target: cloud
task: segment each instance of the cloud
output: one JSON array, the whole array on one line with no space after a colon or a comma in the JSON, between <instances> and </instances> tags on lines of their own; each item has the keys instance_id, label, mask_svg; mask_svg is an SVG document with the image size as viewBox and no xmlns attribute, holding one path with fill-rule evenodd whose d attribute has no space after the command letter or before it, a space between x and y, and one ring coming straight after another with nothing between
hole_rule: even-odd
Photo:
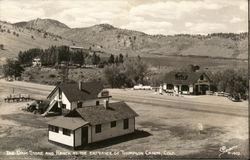
<instances>
[{"instance_id":1,"label":"cloud","mask_svg":"<svg viewBox=\"0 0 250 160\"><path fill-rule=\"evenodd\" d=\"M144 4L134 7L130 10L129 14L135 16L149 17L163 19L174 19L179 18L187 13L194 12L201 10L213 10L222 8L224 6L214 3L198 1L167 1L165 2L159 2L151 4Z\"/></svg>"},{"instance_id":2,"label":"cloud","mask_svg":"<svg viewBox=\"0 0 250 160\"><path fill-rule=\"evenodd\" d=\"M188 29L189 33L196 34L206 34L211 33L218 32L218 30L221 30L222 31L226 29L226 28L225 24L219 23L194 23L196 24L190 23L185 23L187 24L186 26Z\"/></svg>"},{"instance_id":3,"label":"cloud","mask_svg":"<svg viewBox=\"0 0 250 160\"><path fill-rule=\"evenodd\" d=\"M144 21L133 21L126 25L120 27L123 28L134 30L145 32L149 34L159 34L166 33L168 29L172 27L173 25L172 23L168 22L160 22Z\"/></svg>"},{"instance_id":4,"label":"cloud","mask_svg":"<svg viewBox=\"0 0 250 160\"><path fill-rule=\"evenodd\" d=\"M186 27L190 27L194 25L193 24L192 22L186 22L185 25Z\"/></svg>"},{"instance_id":5,"label":"cloud","mask_svg":"<svg viewBox=\"0 0 250 160\"><path fill-rule=\"evenodd\" d=\"M237 23L242 21L242 19L238 17L234 17L228 22L233 23Z\"/></svg>"},{"instance_id":6,"label":"cloud","mask_svg":"<svg viewBox=\"0 0 250 160\"><path fill-rule=\"evenodd\" d=\"M0 19L12 22L26 21L37 18L49 18L58 20L70 27L86 27L101 23L108 23L115 26L144 32L150 34L160 34L193 33L226 32L247 31L247 0L239 0L235 1L231 0L104 0L77 0L73 1L67 0L41 0L37 1L33 0L0 0Z\"/></svg>"}]
</instances>

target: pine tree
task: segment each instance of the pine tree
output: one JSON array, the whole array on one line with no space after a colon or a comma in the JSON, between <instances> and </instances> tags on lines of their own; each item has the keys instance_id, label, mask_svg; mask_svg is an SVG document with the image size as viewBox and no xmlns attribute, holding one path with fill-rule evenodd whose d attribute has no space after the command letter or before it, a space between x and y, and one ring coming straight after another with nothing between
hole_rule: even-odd
<instances>
[{"instance_id":1,"label":"pine tree","mask_svg":"<svg viewBox=\"0 0 250 160\"><path fill-rule=\"evenodd\" d=\"M124 62L123 57L123 55L121 54L119 54L119 63L123 63Z\"/></svg>"},{"instance_id":2,"label":"pine tree","mask_svg":"<svg viewBox=\"0 0 250 160\"><path fill-rule=\"evenodd\" d=\"M108 61L109 64L114 64L114 56L115 55L111 54Z\"/></svg>"}]
</instances>

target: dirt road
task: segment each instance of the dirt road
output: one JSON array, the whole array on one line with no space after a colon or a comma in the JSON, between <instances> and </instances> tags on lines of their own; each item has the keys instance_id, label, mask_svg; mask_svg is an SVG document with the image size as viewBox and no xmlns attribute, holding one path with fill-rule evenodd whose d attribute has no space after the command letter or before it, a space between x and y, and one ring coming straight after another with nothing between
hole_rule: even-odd
<instances>
[{"instance_id":1,"label":"dirt road","mask_svg":"<svg viewBox=\"0 0 250 160\"><path fill-rule=\"evenodd\" d=\"M243 117L247 117L248 115L248 111L247 102L233 102L228 99L224 97L208 96L193 96L176 97L164 95L154 94L153 95L152 91L143 91L123 90L119 90L113 89L115 90L110 90L111 94L113 97L113 99L119 100L123 100L127 102L130 102L144 104L149 104L155 106L161 106L165 107L191 111L211 113L227 115Z\"/></svg>"},{"instance_id":2,"label":"dirt road","mask_svg":"<svg viewBox=\"0 0 250 160\"><path fill-rule=\"evenodd\" d=\"M113 100L124 100L140 115L136 119L136 129L145 131L147 136L138 137L134 139L96 149L98 151L116 151L123 150L129 152L134 151L138 152L147 151L165 151L174 152L177 157L193 157L197 158L201 157L218 158L220 147L225 146L229 148L233 146L237 146L237 152L240 152L240 156L245 156L248 152L248 111L247 102L243 102L235 103L223 97L209 96L192 96L176 97L156 94L152 91L135 91L128 89L109 89ZM63 148L51 144L47 142L47 128L46 123L47 119L42 118L37 115L33 115L30 113L24 113L19 110L24 103L6 103L0 102L0 126L1 130L0 135L1 136L0 143L5 145L0 146L0 151L20 149L23 150L47 150L52 151L59 150L63 150ZM13 81L15 82L7 82L4 80L0 80L0 100L12 92L13 88L18 93L26 93L38 98L45 98L55 86L40 85L32 83ZM204 127L204 134L199 134L197 125L201 123ZM239 158L239 156L224 154L223 158L229 157L232 158ZM33 144L34 140L39 145Z\"/></svg>"},{"instance_id":3,"label":"dirt road","mask_svg":"<svg viewBox=\"0 0 250 160\"><path fill-rule=\"evenodd\" d=\"M243 117L248 117L248 111L247 102L233 102L228 99L224 97L208 96L192 96L178 97L163 95L156 94L152 91L135 91L128 89L124 90L120 89L110 89L110 93L114 100L123 100L127 102L130 102L144 104L149 104L155 106L161 106L178 109L182 110L186 110L199 112L203 112L228 115ZM8 82L4 80L0 80L0 85L2 85L18 89L23 89L31 91L40 95L44 95L44 99L55 86L43 85L32 83L22 82L20 81Z\"/></svg>"}]
</instances>

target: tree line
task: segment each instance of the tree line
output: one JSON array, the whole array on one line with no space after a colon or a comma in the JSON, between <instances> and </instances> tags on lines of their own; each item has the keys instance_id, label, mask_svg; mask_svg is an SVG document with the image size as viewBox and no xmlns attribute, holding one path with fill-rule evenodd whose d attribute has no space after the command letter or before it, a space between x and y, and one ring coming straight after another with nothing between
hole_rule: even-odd
<instances>
[{"instance_id":1,"label":"tree line","mask_svg":"<svg viewBox=\"0 0 250 160\"><path fill-rule=\"evenodd\" d=\"M64 61L64 62L68 62L71 64L80 64L80 65L84 64L84 61L89 55L90 57L89 53L81 50L75 51L71 51L68 46L52 46L47 49L43 49L35 48L24 51L20 51L18 55L18 61L22 64L28 66L32 65L32 60L35 58L40 58L43 66L53 66L57 64L59 64Z\"/></svg>"},{"instance_id":2,"label":"tree line","mask_svg":"<svg viewBox=\"0 0 250 160\"><path fill-rule=\"evenodd\" d=\"M6 64L4 66L3 64L4 74L5 77L9 76L13 76L18 77L20 76L25 67L31 66L34 58L40 58L41 60L42 65L45 66L51 67L56 66L61 63L64 62L68 63L70 65L94 65L97 67L103 68L104 66L109 65L123 63L125 57L121 54L115 56L112 54L108 57L101 57L93 51L91 55L89 50L79 50L73 51L67 46L52 46L47 49L45 49L35 48L24 51L20 51L18 55L17 60L9 59L6 60Z\"/></svg>"},{"instance_id":3,"label":"tree line","mask_svg":"<svg viewBox=\"0 0 250 160\"><path fill-rule=\"evenodd\" d=\"M190 38L190 37L194 38L196 37L204 39L215 37L217 37L229 39L229 38L236 41L236 40L240 40L248 38L248 32L236 33L224 33L220 32L222 33L213 33L205 35L197 34L176 34L172 36L173 35L168 35L171 37L175 36L176 37L186 37Z\"/></svg>"},{"instance_id":4,"label":"tree line","mask_svg":"<svg viewBox=\"0 0 250 160\"><path fill-rule=\"evenodd\" d=\"M22 65L27 66L31 66L32 64L32 60L35 58L40 58L43 66L54 66L61 63L62 62L68 62L69 64L88 65L95 65L102 68L103 67L108 64L121 63L123 63L123 55L121 54L117 55L119 56L114 56L112 53L109 58L101 57L93 51L93 54L90 54L90 50L79 50L73 51L67 46L52 46L47 49L43 49L35 48L24 51L20 51L18 55L18 60Z\"/></svg>"}]
</instances>

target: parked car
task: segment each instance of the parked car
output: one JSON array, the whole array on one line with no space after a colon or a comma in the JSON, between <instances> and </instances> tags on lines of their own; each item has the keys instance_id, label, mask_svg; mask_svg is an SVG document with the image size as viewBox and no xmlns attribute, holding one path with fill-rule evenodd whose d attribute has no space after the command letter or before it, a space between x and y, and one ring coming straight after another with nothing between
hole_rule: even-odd
<instances>
[{"instance_id":1,"label":"parked car","mask_svg":"<svg viewBox=\"0 0 250 160\"><path fill-rule=\"evenodd\" d=\"M141 84L137 85L136 85L132 88L135 90L152 90L152 87L150 86L144 86Z\"/></svg>"}]
</instances>

